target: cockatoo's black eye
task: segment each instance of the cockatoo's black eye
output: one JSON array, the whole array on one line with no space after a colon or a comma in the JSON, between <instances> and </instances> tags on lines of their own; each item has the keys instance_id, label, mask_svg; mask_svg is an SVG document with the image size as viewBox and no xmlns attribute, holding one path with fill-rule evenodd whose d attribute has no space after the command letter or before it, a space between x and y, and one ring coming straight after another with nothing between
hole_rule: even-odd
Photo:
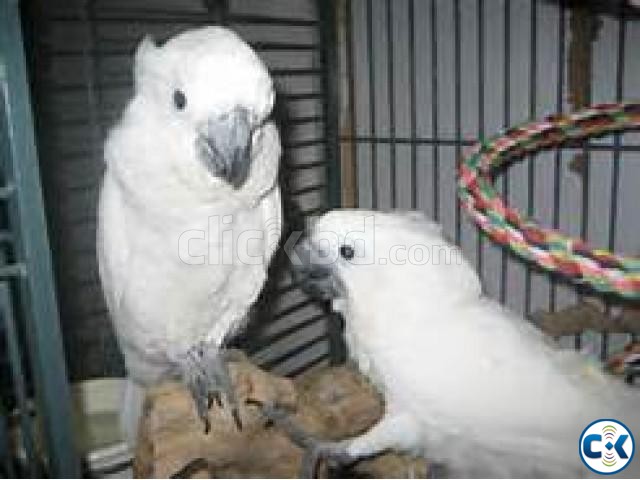
<instances>
[{"instance_id":1,"label":"cockatoo's black eye","mask_svg":"<svg viewBox=\"0 0 640 480\"><path fill-rule=\"evenodd\" d=\"M179 90L175 90L173 94L173 101L176 109L178 110L182 110L186 107L187 101L186 97L183 91Z\"/></svg>"},{"instance_id":2,"label":"cockatoo's black eye","mask_svg":"<svg viewBox=\"0 0 640 480\"><path fill-rule=\"evenodd\" d=\"M355 255L354 248L348 245L342 245L340 248L340 254L344 259L349 260L353 259Z\"/></svg>"}]
</instances>

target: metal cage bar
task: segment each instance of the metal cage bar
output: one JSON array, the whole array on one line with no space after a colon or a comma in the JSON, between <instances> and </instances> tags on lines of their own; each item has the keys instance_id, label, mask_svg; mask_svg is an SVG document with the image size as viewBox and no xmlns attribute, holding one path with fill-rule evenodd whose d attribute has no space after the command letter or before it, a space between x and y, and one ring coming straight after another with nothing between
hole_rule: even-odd
<instances>
[{"instance_id":1,"label":"metal cage bar","mask_svg":"<svg viewBox=\"0 0 640 480\"><path fill-rule=\"evenodd\" d=\"M21 343L12 299L10 285L6 280L0 283L0 307L3 324L5 328L7 348L12 378L13 392L16 400L17 412L19 419L19 427L21 431L22 444L27 462L27 470L30 476L39 476L39 462L36 455L34 427L28 402L27 376L23 366L23 360L21 352ZM9 462L13 461L8 453Z\"/></svg>"},{"instance_id":2,"label":"metal cage bar","mask_svg":"<svg viewBox=\"0 0 640 480\"><path fill-rule=\"evenodd\" d=\"M484 0L478 0L477 25L476 23L477 33L478 78L478 114L477 123L478 137L483 139L486 133L484 127L485 105L485 41L484 37L485 33L484 24L485 26L484 18L485 14L484 5ZM483 278L484 242L484 234L480 229L476 229L477 235L476 264L477 272L481 279Z\"/></svg>"},{"instance_id":3,"label":"metal cage bar","mask_svg":"<svg viewBox=\"0 0 640 480\"><path fill-rule=\"evenodd\" d=\"M530 42L529 87L529 120L534 121L536 117L537 91L537 46L538 36L537 32L538 26L537 16L538 10L538 4L537 0L531 0L530 7L530 15L531 19L530 28ZM535 170L535 155L530 155L527 160L527 215L532 217L534 213ZM527 316L531 314L532 265L527 264L525 275L525 301L524 311Z\"/></svg>"},{"instance_id":4,"label":"metal cage bar","mask_svg":"<svg viewBox=\"0 0 640 480\"><path fill-rule=\"evenodd\" d=\"M339 207L342 203L342 190L339 135L340 113L339 109L340 103L339 69L337 52L338 36L336 18L337 7L334 1L328 2L319 1L318 6L322 22L321 37L323 46L322 55L322 78L324 93L324 111L326 117L324 135L327 169L327 199L329 208ZM332 364L338 364L343 363L346 357L346 348L342 334L342 326L338 315L328 312L327 325L329 345L329 356Z\"/></svg>"},{"instance_id":5,"label":"metal cage bar","mask_svg":"<svg viewBox=\"0 0 640 480\"><path fill-rule=\"evenodd\" d=\"M417 125L416 89L415 66L415 20L414 18L415 4L414 0L409 0L408 5L408 16L409 20L408 39L409 71L409 93L410 115L410 134L412 139L417 138ZM415 142L410 142L411 149L410 153L411 157L411 208L417 208L418 200L418 194L416 177L417 175L417 150Z\"/></svg>"},{"instance_id":6,"label":"metal cage bar","mask_svg":"<svg viewBox=\"0 0 640 480\"><path fill-rule=\"evenodd\" d=\"M431 44L431 98L432 134L434 138L438 138L439 134L438 95L438 43L437 20L437 2L431 1L431 34L430 38ZM439 163L440 161L438 143L432 143L432 165L433 171L432 175L433 203L433 217L436 222L440 219L439 191L439 182L440 174Z\"/></svg>"},{"instance_id":7,"label":"metal cage bar","mask_svg":"<svg viewBox=\"0 0 640 480\"><path fill-rule=\"evenodd\" d=\"M17 0L2 0L0 4L0 65L2 72L0 80L4 98L3 113L7 120L8 158L4 165L9 169L6 174L15 189L9 201L12 208L11 227L16 231L18 256L24 265L24 274L15 278L18 285L27 344L28 356L32 370L38 413L43 427L50 474L57 477L79 477L80 470L72 436L70 400L53 278L35 143L21 28L19 7ZM5 302L5 315L11 314ZM7 294L0 301L8 302Z\"/></svg>"},{"instance_id":8,"label":"metal cage bar","mask_svg":"<svg viewBox=\"0 0 640 480\"><path fill-rule=\"evenodd\" d=\"M509 128L511 121L511 116L510 112L511 104L511 26L511 13L510 2L506 1L504 5L504 26L503 24L504 32L503 46L504 64L503 119L503 129ZM503 248L501 252L500 278L499 299L502 304L506 303L508 275L508 250ZM504 199L509 199L509 169L502 174L502 195Z\"/></svg>"}]
</instances>

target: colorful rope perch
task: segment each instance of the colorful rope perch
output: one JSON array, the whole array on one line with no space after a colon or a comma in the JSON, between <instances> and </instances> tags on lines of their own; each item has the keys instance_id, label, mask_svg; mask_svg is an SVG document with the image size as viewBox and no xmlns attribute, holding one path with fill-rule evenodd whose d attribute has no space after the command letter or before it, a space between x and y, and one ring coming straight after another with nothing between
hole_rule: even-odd
<instances>
[{"instance_id":1,"label":"colorful rope perch","mask_svg":"<svg viewBox=\"0 0 640 480\"><path fill-rule=\"evenodd\" d=\"M497 243L507 246L521 257L535 263L546 270L560 273L578 283L585 284L602 293L616 294L629 299L640 299L640 258L626 258L605 250L590 248L584 241L566 236L556 230L545 228L506 205L494 188L493 177L497 167L505 165L507 161L541 149L555 147L572 141L629 129L640 128L640 103L600 104L586 110L563 116L552 116L541 122L515 127L488 141L483 141L473 146L463 159L459 170L458 191L461 203L481 229Z\"/></svg>"}]
</instances>

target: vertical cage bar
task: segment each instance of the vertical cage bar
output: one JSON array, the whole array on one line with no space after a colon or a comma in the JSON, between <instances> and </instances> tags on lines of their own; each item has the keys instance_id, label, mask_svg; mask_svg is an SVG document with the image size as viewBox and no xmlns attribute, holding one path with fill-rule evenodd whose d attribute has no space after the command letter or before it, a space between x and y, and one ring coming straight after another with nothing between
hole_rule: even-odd
<instances>
[{"instance_id":1,"label":"vertical cage bar","mask_svg":"<svg viewBox=\"0 0 640 480\"><path fill-rule=\"evenodd\" d=\"M613 134L613 148L611 190L610 210L610 214L608 230L608 246L609 250L614 251L616 247L619 194L621 149L622 137L620 133ZM624 90L624 78L626 46L626 19L624 5L620 4L619 18L618 23L618 45L616 63L616 72L615 95L616 102L622 101ZM603 331L601 338L601 359L605 361L608 355L609 339L608 331ZM611 316L611 306L608 300L605 308L607 317Z\"/></svg>"},{"instance_id":2,"label":"vertical cage bar","mask_svg":"<svg viewBox=\"0 0 640 480\"><path fill-rule=\"evenodd\" d=\"M0 2L0 62L5 64L5 78L2 83L5 90L5 107L10 116L8 127L10 154L10 176L16 187L13 206L12 227L19 232L17 249L26 266L27 275L19 280L21 299L26 329L29 334L27 338L29 360L34 374L37 405L42 423L51 477L76 478L80 476L80 466L75 450L71 421L71 402L62 342L47 232L36 147L33 129L34 123L29 100L29 89L19 7L17 0Z\"/></svg>"},{"instance_id":3,"label":"vertical cage bar","mask_svg":"<svg viewBox=\"0 0 640 480\"><path fill-rule=\"evenodd\" d=\"M510 36L511 32L510 17L511 12L510 7L510 2L506 1L504 7L504 67L504 95L503 128L508 129L510 124L511 78L510 66L511 59ZM508 263L508 250L504 246L501 250L500 278L499 299L503 305L506 300L507 289ZM503 172L503 181L502 196L508 203L509 195L509 171L508 169Z\"/></svg>"},{"instance_id":4,"label":"vertical cage bar","mask_svg":"<svg viewBox=\"0 0 640 480\"><path fill-rule=\"evenodd\" d=\"M582 149L581 154L583 162L581 171L582 177L581 208L580 231L580 235L583 240L588 242L589 230L589 206L591 159L589 150L585 145ZM574 346L575 350L580 350L582 345L582 336L579 332L574 335ZM591 99L591 81L589 81L589 87L588 98ZM590 57L593 55L593 51L590 47L589 52ZM589 65L593 65L592 57L590 58ZM593 75L591 67L588 74ZM580 291L578 289L579 298L581 298ZM594 14L591 10L590 14Z\"/></svg>"},{"instance_id":5,"label":"vertical cage bar","mask_svg":"<svg viewBox=\"0 0 640 480\"><path fill-rule=\"evenodd\" d=\"M620 178L621 133L615 133L613 136L613 149L611 191L612 191L610 209L609 229L608 248L613 251L616 246L619 186ZM626 35L626 20L623 7L621 8L618 26L618 47L616 63L616 86L615 97L617 102L622 101L624 82L624 59L626 47L625 37Z\"/></svg>"},{"instance_id":6,"label":"vertical cage bar","mask_svg":"<svg viewBox=\"0 0 640 480\"><path fill-rule=\"evenodd\" d=\"M325 116L324 129L327 165L328 207L333 208L341 206L342 198L341 165L339 135L339 107L340 103L339 88L338 44L336 22L336 10L338 6L335 0L328 2L318 1L318 10L322 16L321 20L320 33L322 43L321 58L323 70L322 79L324 95L324 112ZM344 362L346 355L346 350L342 333L342 326L335 314L329 314L327 320L327 325L331 364L339 364Z\"/></svg>"},{"instance_id":7,"label":"vertical cage bar","mask_svg":"<svg viewBox=\"0 0 640 480\"><path fill-rule=\"evenodd\" d=\"M484 120L485 114L484 104L485 102L484 94L485 72L484 64L485 60L484 17L484 0L478 0L477 7L478 7L477 20L477 32L478 36L477 41L478 69L478 136L483 141L485 134ZM477 271L481 281L483 277L483 269L484 235L483 231L478 227L476 227L477 237Z\"/></svg>"},{"instance_id":8,"label":"vertical cage bar","mask_svg":"<svg viewBox=\"0 0 640 480\"><path fill-rule=\"evenodd\" d=\"M529 81L529 120L534 122L536 115L537 91L537 62L538 58L537 49L537 0L530 0L530 61L529 72L530 76ZM534 215L535 172L535 155L531 154L527 160L528 180L527 201L527 213L530 218ZM524 307L525 315L529 316L531 312L532 278L532 266L528 261L525 265L526 270L525 275L525 290Z\"/></svg>"},{"instance_id":9,"label":"vertical cage bar","mask_svg":"<svg viewBox=\"0 0 640 480\"><path fill-rule=\"evenodd\" d=\"M409 39L408 44L409 66L409 91L410 113L410 129L411 141L410 145L411 169L411 209L417 208L417 168L416 129L417 118L416 97L416 83L415 60L415 31L414 8L414 0L408 0L408 18L409 22L408 35Z\"/></svg>"},{"instance_id":10,"label":"vertical cage bar","mask_svg":"<svg viewBox=\"0 0 640 480\"><path fill-rule=\"evenodd\" d=\"M565 60L565 30L566 0L561 0L559 7L559 29L558 36L559 40L558 59L557 85L556 100L556 109L558 113L563 111L564 78ZM553 223L555 229L559 228L560 208L560 192L561 170L561 150L556 147L554 161L554 166ZM553 275L550 280L550 292L549 296L550 302L550 310L555 312L556 308L557 282L557 278Z\"/></svg>"},{"instance_id":11,"label":"vertical cage bar","mask_svg":"<svg viewBox=\"0 0 640 480\"><path fill-rule=\"evenodd\" d=\"M352 172L354 176L353 183L355 190L354 194L355 206L359 206L359 196L360 188L358 179L357 156L356 127L357 124L355 98L355 77L353 53L354 46L353 37L353 2L347 1L345 4L345 27L346 49L346 56L349 96L349 113L350 149L351 162L356 165Z\"/></svg>"},{"instance_id":12,"label":"vertical cage bar","mask_svg":"<svg viewBox=\"0 0 640 480\"><path fill-rule=\"evenodd\" d=\"M33 422L28 403L26 379L26 373L23 368L23 360L21 354L21 350L19 334L9 286L6 282L0 282L0 312L6 333L7 349L15 397L18 411L20 428L22 433L22 442L27 458L29 475L34 477L41 476L44 472L39 472L34 436Z\"/></svg>"},{"instance_id":13,"label":"vertical cage bar","mask_svg":"<svg viewBox=\"0 0 640 480\"><path fill-rule=\"evenodd\" d=\"M96 31L94 19L94 0L88 0L81 12L83 21L87 29L87 34L88 40L82 49L83 71L88 109L89 123L91 127L92 144L91 148L94 161L101 162L103 134L101 126L99 111L100 109L100 95L97 88L98 80L98 60L96 40Z\"/></svg>"},{"instance_id":14,"label":"vertical cage bar","mask_svg":"<svg viewBox=\"0 0 640 480\"><path fill-rule=\"evenodd\" d=\"M387 32L387 59L389 115L389 134L390 140L389 144L390 152L389 178L391 207L395 208L397 204L396 181L396 148L395 137L396 133L395 118L395 96L394 73L394 62L393 39L394 32L393 27L393 19L392 4L391 0L386 0Z\"/></svg>"},{"instance_id":15,"label":"vertical cage bar","mask_svg":"<svg viewBox=\"0 0 640 480\"><path fill-rule=\"evenodd\" d=\"M369 77L369 99L370 121L370 138L376 139L376 120L375 75L373 59L373 37L372 0L367 0L367 46ZM377 183L377 143L372 141L370 144L371 164L371 202L374 209L378 206Z\"/></svg>"},{"instance_id":16,"label":"vertical cage bar","mask_svg":"<svg viewBox=\"0 0 640 480\"><path fill-rule=\"evenodd\" d=\"M322 50L321 56L324 111L325 115L324 130L327 166L328 204L330 208L339 207L341 203L341 175L339 133L339 106L340 102L338 53L337 46L337 35L335 9L337 8L335 0L331 0L328 5L324 2L320 2L319 9L322 16L321 30Z\"/></svg>"},{"instance_id":17,"label":"vertical cage bar","mask_svg":"<svg viewBox=\"0 0 640 480\"><path fill-rule=\"evenodd\" d=\"M0 475L4 478L16 478L16 473L13 464L13 460L11 457L10 450L9 429L6 415L2 404L0 404ZM0 402L3 400L0 396Z\"/></svg>"},{"instance_id":18,"label":"vertical cage bar","mask_svg":"<svg viewBox=\"0 0 640 480\"><path fill-rule=\"evenodd\" d=\"M439 129L438 120L438 55L437 20L437 0L431 0L431 60L431 76L432 128L433 133L432 135L434 139L438 138ZM435 221L439 221L439 149L436 141L432 146L433 176L432 180L433 196L433 217Z\"/></svg>"},{"instance_id":19,"label":"vertical cage bar","mask_svg":"<svg viewBox=\"0 0 640 480\"><path fill-rule=\"evenodd\" d=\"M229 22L234 20L234 16L230 12L229 0L203 0L204 7L207 9L207 20L214 23L227 26Z\"/></svg>"},{"instance_id":20,"label":"vertical cage bar","mask_svg":"<svg viewBox=\"0 0 640 480\"><path fill-rule=\"evenodd\" d=\"M461 55L461 29L460 25L461 21L460 0L455 0L454 5L454 50L455 60L454 85L455 145L455 153L456 173L461 161L462 152L461 101ZM456 190L454 188L455 220L455 241L457 245L461 245L461 237L462 233L461 224L461 207Z\"/></svg>"}]
</instances>

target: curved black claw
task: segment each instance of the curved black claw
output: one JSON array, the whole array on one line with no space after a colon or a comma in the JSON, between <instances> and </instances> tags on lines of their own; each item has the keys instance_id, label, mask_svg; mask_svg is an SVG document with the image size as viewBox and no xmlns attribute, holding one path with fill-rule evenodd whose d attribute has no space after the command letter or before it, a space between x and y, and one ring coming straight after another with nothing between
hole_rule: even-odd
<instances>
[{"instance_id":1,"label":"curved black claw","mask_svg":"<svg viewBox=\"0 0 640 480\"><path fill-rule=\"evenodd\" d=\"M356 460L347 453L346 446L343 442L333 442L314 440L310 441L314 444L306 450L302 462L299 474L299 478L317 478L318 468L322 461L326 461L329 468L335 470L349 465Z\"/></svg>"},{"instance_id":2,"label":"curved black claw","mask_svg":"<svg viewBox=\"0 0 640 480\"><path fill-rule=\"evenodd\" d=\"M172 479L192 478L194 475L196 473L203 469L209 469L209 463L203 458L200 457L190 461L185 465L175 472L168 477Z\"/></svg>"},{"instance_id":3,"label":"curved black claw","mask_svg":"<svg viewBox=\"0 0 640 480\"><path fill-rule=\"evenodd\" d=\"M185 356L186 360L183 367L185 382L193 397L198 415L203 421L205 428L205 434L210 432L210 423L208 417L208 411L215 402L219 407L223 407L223 397L239 430L243 429L238 410L238 404L224 353L215 347L200 343L189 350Z\"/></svg>"},{"instance_id":4,"label":"curved black claw","mask_svg":"<svg viewBox=\"0 0 640 480\"><path fill-rule=\"evenodd\" d=\"M264 416L280 428L288 435L292 442L305 450L299 475L300 478L316 478L318 466L323 460L327 462L330 468L336 469L340 467L349 465L357 459L347 453L347 442L333 442L320 440L309 434L291 420L290 415L287 411L269 404L258 404Z\"/></svg>"}]
</instances>

